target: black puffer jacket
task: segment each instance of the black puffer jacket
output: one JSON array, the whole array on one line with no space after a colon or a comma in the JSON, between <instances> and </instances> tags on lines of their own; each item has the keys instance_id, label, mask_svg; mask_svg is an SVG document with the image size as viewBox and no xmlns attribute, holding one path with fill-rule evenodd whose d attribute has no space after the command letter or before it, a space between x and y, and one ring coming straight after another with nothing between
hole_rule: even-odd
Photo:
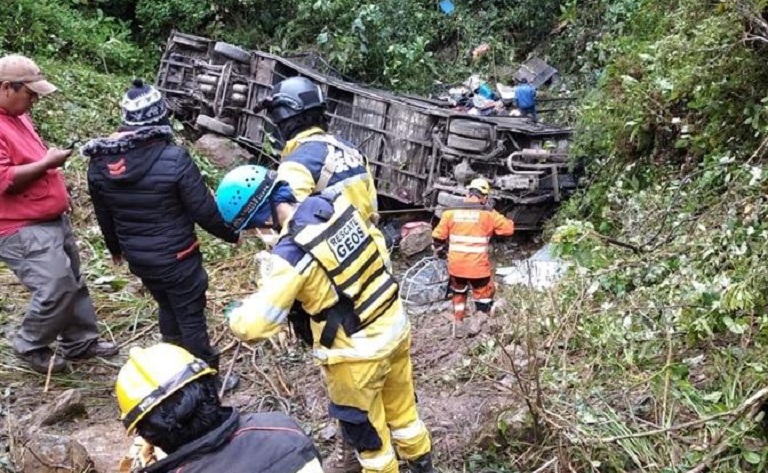
<instances>
[{"instance_id":1,"label":"black puffer jacket","mask_svg":"<svg viewBox=\"0 0 768 473\"><path fill-rule=\"evenodd\" d=\"M90 158L88 173L89 189L98 221L108 249L113 256L122 256L130 265L132 272L141 277L167 276L178 261L197 254L199 245L194 228L195 223L214 235L228 242L237 242L238 234L225 224L219 213L213 196L205 184L200 172L185 149L172 143L172 128L163 126L142 128L134 132L116 133L110 137L92 140L81 149L82 153Z\"/></svg>"},{"instance_id":2,"label":"black puffer jacket","mask_svg":"<svg viewBox=\"0 0 768 473\"><path fill-rule=\"evenodd\" d=\"M169 473L173 472L194 473L211 473L215 472L240 473L317 473L322 471L319 454L312 442L294 420L282 413L275 412L250 414L240 417L237 411L233 409L227 421L212 431L161 460L146 467L141 473Z\"/></svg>"}]
</instances>

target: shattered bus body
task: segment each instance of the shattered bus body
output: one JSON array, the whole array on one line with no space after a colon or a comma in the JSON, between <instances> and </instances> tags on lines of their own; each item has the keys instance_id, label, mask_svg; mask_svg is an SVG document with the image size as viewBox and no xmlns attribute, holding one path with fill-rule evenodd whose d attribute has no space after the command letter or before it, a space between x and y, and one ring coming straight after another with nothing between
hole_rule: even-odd
<instances>
[{"instance_id":1,"label":"shattered bus body","mask_svg":"<svg viewBox=\"0 0 768 473\"><path fill-rule=\"evenodd\" d=\"M176 115L199 130L211 131L229 137L254 153L254 162L275 165L274 141L269 138L274 127L264 113L255 111L260 100L269 95L273 85L285 78L298 75L309 77L320 84L328 100L327 112L331 131L359 146L368 158L377 183L379 194L406 206L434 210L459 204L465 193L465 186L475 177L486 177L493 185L492 199L496 208L516 221L519 230L537 230L560 201L570 195L577 187L577 177L569 170L568 151L571 129L511 116L472 116L453 111L440 101L409 95L400 95L344 81L318 57L307 56L283 57L259 51L249 51L230 44L176 32L170 37L158 71L157 87L165 93L170 107Z\"/></svg>"}]
</instances>

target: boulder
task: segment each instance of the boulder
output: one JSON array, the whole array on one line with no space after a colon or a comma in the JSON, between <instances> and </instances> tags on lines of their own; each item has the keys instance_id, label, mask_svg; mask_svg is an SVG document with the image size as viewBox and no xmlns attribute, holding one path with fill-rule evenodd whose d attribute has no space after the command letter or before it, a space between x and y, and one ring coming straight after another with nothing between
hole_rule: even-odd
<instances>
[{"instance_id":1,"label":"boulder","mask_svg":"<svg viewBox=\"0 0 768 473\"><path fill-rule=\"evenodd\" d=\"M85 414L86 410L82 401L82 397L80 391L75 389L70 389L61 394L50 404L45 404L39 407L30 414L25 416L20 420L19 424L24 430L23 434L25 438L32 438L41 427L50 426Z\"/></svg>"},{"instance_id":2,"label":"boulder","mask_svg":"<svg viewBox=\"0 0 768 473\"><path fill-rule=\"evenodd\" d=\"M412 256L425 250L431 246L432 242L432 226L427 222L410 222L403 225L401 229L401 237L399 245L400 252L405 256Z\"/></svg>"},{"instance_id":3,"label":"boulder","mask_svg":"<svg viewBox=\"0 0 768 473\"><path fill-rule=\"evenodd\" d=\"M229 139L215 134L205 134L194 143L194 148L199 152L205 155L213 165L219 168L227 170L238 165L247 163L252 157L249 152Z\"/></svg>"},{"instance_id":4,"label":"boulder","mask_svg":"<svg viewBox=\"0 0 768 473\"><path fill-rule=\"evenodd\" d=\"M44 434L37 434L20 448L16 462L23 473L71 473L96 472L94 465L85 448L78 442L72 438L67 436Z\"/></svg>"},{"instance_id":5,"label":"boulder","mask_svg":"<svg viewBox=\"0 0 768 473\"><path fill-rule=\"evenodd\" d=\"M94 465L96 471L104 473L116 472L122 458L128 453L133 441L127 434L123 425L118 421L108 421L101 423L79 428L72 434L72 438L81 444L87 451Z\"/></svg>"}]
</instances>

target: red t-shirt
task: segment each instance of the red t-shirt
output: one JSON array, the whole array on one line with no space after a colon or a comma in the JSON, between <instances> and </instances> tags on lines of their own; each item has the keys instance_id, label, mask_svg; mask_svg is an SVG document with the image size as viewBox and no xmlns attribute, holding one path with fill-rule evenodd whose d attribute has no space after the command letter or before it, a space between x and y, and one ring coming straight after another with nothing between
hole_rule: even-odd
<instances>
[{"instance_id":1,"label":"red t-shirt","mask_svg":"<svg viewBox=\"0 0 768 473\"><path fill-rule=\"evenodd\" d=\"M51 220L59 216L69 208L69 198L62 174L57 169L51 169L20 192L13 194L6 192L13 182L15 175L15 166L27 164L38 161L43 158L47 150L34 128L32 121L27 115L16 117L8 115L4 110L0 109L0 236L10 235L31 222Z\"/></svg>"}]
</instances>

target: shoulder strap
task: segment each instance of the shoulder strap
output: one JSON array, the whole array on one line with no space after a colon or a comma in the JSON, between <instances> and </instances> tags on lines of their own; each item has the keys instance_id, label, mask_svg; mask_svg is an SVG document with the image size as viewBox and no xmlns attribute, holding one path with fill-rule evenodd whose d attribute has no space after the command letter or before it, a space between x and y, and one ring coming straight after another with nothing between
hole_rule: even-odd
<instances>
[{"instance_id":1,"label":"shoulder strap","mask_svg":"<svg viewBox=\"0 0 768 473\"><path fill-rule=\"evenodd\" d=\"M335 172L338 162L338 161L334 153L329 152L326 158L323 166L320 172L320 175L316 184L315 192L320 192L324 191L327 187L331 179Z\"/></svg>"},{"instance_id":2,"label":"shoulder strap","mask_svg":"<svg viewBox=\"0 0 768 473\"><path fill-rule=\"evenodd\" d=\"M331 148L339 148L343 153L359 157L362 163L367 165L367 161L359 150L340 141L335 136L325 133L312 135L296 140L301 144L308 142L319 142L327 144ZM339 162L334 153L329 150L316 185L315 192L321 192L326 189L334 173Z\"/></svg>"}]
</instances>

